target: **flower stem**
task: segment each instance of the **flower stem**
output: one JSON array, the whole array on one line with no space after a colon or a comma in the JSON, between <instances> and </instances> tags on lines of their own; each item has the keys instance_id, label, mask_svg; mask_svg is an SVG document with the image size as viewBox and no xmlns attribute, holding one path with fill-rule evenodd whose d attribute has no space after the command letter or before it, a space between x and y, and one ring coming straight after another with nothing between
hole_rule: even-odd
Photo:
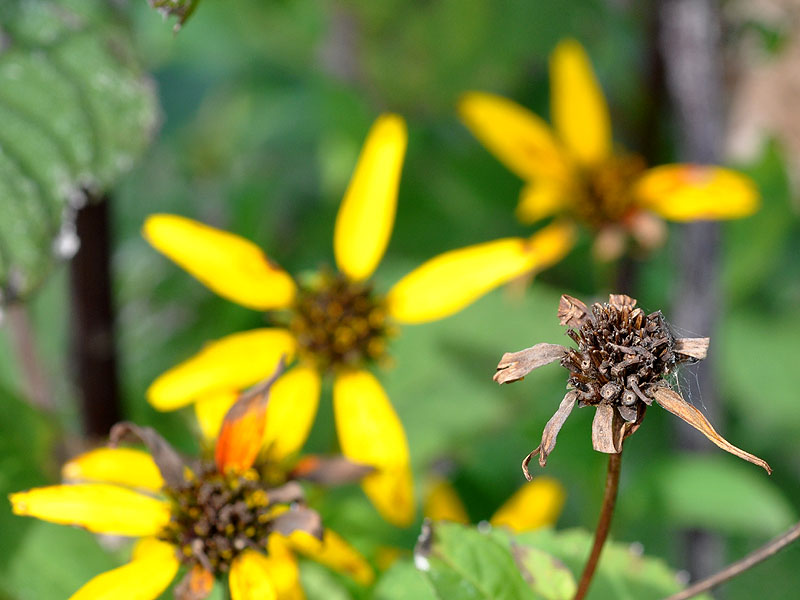
<instances>
[{"instance_id":1,"label":"flower stem","mask_svg":"<svg viewBox=\"0 0 800 600\"><path fill-rule=\"evenodd\" d=\"M597 527L595 533L593 546L583 571L574 600L582 600L587 594L605 542L609 532L616 502L621 466L622 452L614 454L609 454L609 458L603 503Z\"/></svg>"},{"instance_id":2,"label":"flower stem","mask_svg":"<svg viewBox=\"0 0 800 600\"><path fill-rule=\"evenodd\" d=\"M800 539L800 522L787 531L738 561L734 562L717 573L696 583L682 591L670 596L664 600L686 600L715 587L735 577L775 554L796 540Z\"/></svg>"}]
</instances>

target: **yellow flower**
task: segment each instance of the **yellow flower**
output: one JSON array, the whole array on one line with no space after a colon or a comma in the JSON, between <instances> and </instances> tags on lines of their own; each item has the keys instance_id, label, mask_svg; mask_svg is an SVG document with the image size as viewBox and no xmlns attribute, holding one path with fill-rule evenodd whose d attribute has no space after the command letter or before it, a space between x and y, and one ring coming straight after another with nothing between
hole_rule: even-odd
<instances>
[{"instance_id":1,"label":"yellow flower","mask_svg":"<svg viewBox=\"0 0 800 600\"><path fill-rule=\"evenodd\" d=\"M674 221L741 218L752 214L759 207L759 196L754 184L748 177L720 167L689 164L674 164L648 169L640 156L614 151L608 107L585 51L577 41L565 40L558 44L550 59L552 129L538 116L508 99L484 92L468 92L461 99L459 109L462 119L475 136L503 163L526 182L515 213L521 222L529 224L551 216L562 216L586 224L596 231L594 250L599 259L613 259L623 253L628 233L642 247L651 248L661 244L666 234L664 223L656 215Z\"/></svg>"},{"instance_id":2,"label":"yellow flower","mask_svg":"<svg viewBox=\"0 0 800 600\"><path fill-rule=\"evenodd\" d=\"M342 452L350 460L376 468L361 484L378 511L393 524L406 525L413 521L414 509L409 453L404 429L380 383L367 367L385 358L386 346L397 324L423 322L450 316L500 284L520 275L545 267L561 259L570 246L570 225L552 225L529 239L508 238L448 252L425 263L395 284L385 296L374 292L369 280L383 255L393 227L401 169L407 141L405 122L397 115L383 115L375 122L366 140L336 220L333 246L338 272L322 271L309 281L297 283L250 241L179 216L157 214L146 219L144 234L151 244L221 296L254 310L280 310L274 317L285 326L263 328L230 335L207 345L201 352L158 377L147 391L148 400L158 410L173 410L193 403L207 430L213 430L228 397L268 375L283 354L296 363L276 384L267 412L269 423L264 442L269 455L278 461L301 448L317 412L321 375L332 374L335 424ZM293 430L295 437L276 439L278 432Z\"/></svg>"},{"instance_id":3,"label":"yellow flower","mask_svg":"<svg viewBox=\"0 0 800 600\"><path fill-rule=\"evenodd\" d=\"M149 600L157 598L175 578L182 563L187 572L177 588L194 593L185 597L204 598L210 591L216 577L227 574L232 599L300 600L304 598L295 551L348 575L361 584L372 583L373 568L344 539L330 529L323 529L318 514L304 506L302 490L295 481L276 486L264 486L252 466L261 444L259 431L263 433L267 385L243 396L226 416L215 450L215 461L196 461L189 467L155 431L124 423L111 430L114 444L124 435L135 434L148 446L150 453L128 448L100 448L83 454L64 465L62 472L66 484L39 488L9 495L14 513L63 524L76 525L97 533L140 537L128 564L96 576L70 597L74 600Z\"/></svg>"},{"instance_id":4,"label":"yellow flower","mask_svg":"<svg viewBox=\"0 0 800 600\"><path fill-rule=\"evenodd\" d=\"M489 522L496 527L506 527L517 533L554 525L563 508L565 500L565 492L562 485L554 479L542 476L524 484L494 513ZM424 509L426 517L435 520L444 520L462 523L469 523L467 512L459 496L447 480L436 475L430 479Z\"/></svg>"}]
</instances>

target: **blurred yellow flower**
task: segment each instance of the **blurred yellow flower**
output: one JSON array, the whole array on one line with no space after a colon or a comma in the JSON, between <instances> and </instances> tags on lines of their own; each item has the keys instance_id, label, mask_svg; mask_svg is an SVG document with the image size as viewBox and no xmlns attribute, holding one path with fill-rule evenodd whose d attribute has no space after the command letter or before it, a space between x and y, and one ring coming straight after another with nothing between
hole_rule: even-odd
<instances>
[{"instance_id":1,"label":"blurred yellow flower","mask_svg":"<svg viewBox=\"0 0 800 600\"><path fill-rule=\"evenodd\" d=\"M451 315L499 285L522 274L547 267L562 258L571 245L571 224L554 224L530 238L507 238L452 251L430 260L398 281L385 296L375 292L368 280L382 259L393 228L402 163L407 143L406 125L400 116L388 114L377 119L366 140L336 220L333 245L338 272L321 271L310 281L297 283L250 241L173 214L148 217L143 232L151 244L218 294L241 305L258 310L282 310L275 316L288 315L284 327L271 327L233 334L208 344L201 352L158 377L147 391L148 400L158 410L173 410L193 403L205 428L212 430L234 393L266 377L283 354L296 364L276 382L267 411L266 452L277 461L300 450L317 412L322 375L332 373L335 424L342 452L350 460L376 468L362 483L364 491L387 521L407 526L415 516L409 454L405 431L384 390L367 366L385 359L387 341L398 323L421 323ZM278 433L293 431L295 436L278 437Z\"/></svg>"},{"instance_id":2,"label":"blurred yellow flower","mask_svg":"<svg viewBox=\"0 0 800 600\"><path fill-rule=\"evenodd\" d=\"M495 527L506 527L517 533L554 525L562 511L566 496L563 486L556 480L545 476L541 476L525 483L496 511L489 521ZM444 520L467 524L469 520L466 510L458 494L447 480L436 475L429 482L424 508L425 516L433 520Z\"/></svg>"},{"instance_id":3,"label":"blurred yellow flower","mask_svg":"<svg viewBox=\"0 0 800 600\"><path fill-rule=\"evenodd\" d=\"M665 224L658 216L675 221L731 219L745 217L755 212L760 204L757 188L749 178L727 169L691 164L673 164L647 169L643 157L618 151L613 148L609 111L585 50L576 40L564 40L558 44L550 59L552 129L539 117L511 100L484 92L468 92L460 99L459 110L462 120L477 138L503 163L526 182L515 213L521 222L530 224L551 216L560 216L589 225L596 233L594 249L596 257L607 260L616 258L625 250L628 234L643 248L648 249L662 244L666 234Z\"/></svg>"},{"instance_id":4,"label":"blurred yellow flower","mask_svg":"<svg viewBox=\"0 0 800 600\"><path fill-rule=\"evenodd\" d=\"M9 495L14 513L63 524L76 525L96 533L140 537L128 564L96 576L70 597L74 600L150 600L159 597L174 579L183 564L187 571L178 588L187 594L180 597L203 598L210 592L216 577L227 574L231 599L303 600L296 551L365 585L372 582L374 574L366 560L336 532L323 527L317 514L304 506L303 491L295 481L266 486L252 467L260 445L266 394L244 397L224 420L215 451L215 461L198 461L189 466L155 431L122 423L112 430L112 441L132 432L148 445L150 452L126 448L97 448L66 463L61 471L66 484L33 489Z\"/></svg>"}]
</instances>

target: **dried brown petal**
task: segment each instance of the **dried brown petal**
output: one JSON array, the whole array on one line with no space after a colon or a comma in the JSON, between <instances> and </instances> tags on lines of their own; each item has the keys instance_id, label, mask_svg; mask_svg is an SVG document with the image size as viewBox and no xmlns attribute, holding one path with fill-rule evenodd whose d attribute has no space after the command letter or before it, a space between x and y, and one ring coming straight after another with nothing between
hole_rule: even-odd
<instances>
[{"instance_id":1,"label":"dried brown petal","mask_svg":"<svg viewBox=\"0 0 800 600\"><path fill-rule=\"evenodd\" d=\"M492 379L499 384L509 383L520 380L533 370L563 358L567 351L565 347L555 344L542 343L518 352L504 354L497 366L497 371Z\"/></svg>"},{"instance_id":2,"label":"dried brown petal","mask_svg":"<svg viewBox=\"0 0 800 600\"><path fill-rule=\"evenodd\" d=\"M666 387L659 387L654 390L654 399L658 404L702 433L711 441L720 448L742 459L762 467L771 475L772 470L767 462L733 445L719 435L701 412L682 398L678 393Z\"/></svg>"},{"instance_id":3,"label":"dried brown petal","mask_svg":"<svg viewBox=\"0 0 800 600\"><path fill-rule=\"evenodd\" d=\"M174 596L176 600L204 600L208 597L212 590L214 582L214 575L197 563L190 571L189 570L179 584L175 587Z\"/></svg>"},{"instance_id":4,"label":"dried brown petal","mask_svg":"<svg viewBox=\"0 0 800 600\"><path fill-rule=\"evenodd\" d=\"M299 483L292 481L290 481L278 487L269 489L268 492L269 505L280 504L289 504L295 502L299 502L304 500L304 495L303 490Z\"/></svg>"},{"instance_id":5,"label":"dried brown petal","mask_svg":"<svg viewBox=\"0 0 800 600\"><path fill-rule=\"evenodd\" d=\"M539 455L539 463L541 467L546 466L548 456L553 450L556 444L558 434L560 430L576 404L578 395L573 391L567 393L561 402L557 411L546 424L544 428L540 445L523 460L522 467L525 477L530 481L532 477L529 472L528 465L532 458Z\"/></svg>"},{"instance_id":6,"label":"dried brown petal","mask_svg":"<svg viewBox=\"0 0 800 600\"><path fill-rule=\"evenodd\" d=\"M697 361L705 359L707 355L707 351L710 343L710 338L678 338L674 340L674 351L686 357Z\"/></svg>"},{"instance_id":7,"label":"dried brown petal","mask_svg":"<svg viewBox=\"0 0 800 600\"><path fill-rule=\"evenodd\" d=\"M565 294L560 297L558 312L559 324L578 329L589 317L589 312L587 306L580 300Z\"/></svg>"},{"instance_id":8,"label":"dried brown petal","mask_svg":"<svg viewBox=\"0 0 800 600\"><path fill-rule=\"evenodd\" d=\"M327 457L312 455L307 455L302 458L292 470L291 478L300 479L323 485L338 485L360 481L364 477L374 471L375 467L353 462L341 456Z\"/></svg>"},{"instance_id":9,"label":"dried brown petal","mask_svg":"<svg viewBox=\"0 0 800 600\"><path fill-rule=\"evenodd\" d=\"M624 421L612 405L604 403L600 403L597 407L592 425L592 440L593 448L597 451L610 454L615 454L621 452L623 427Z\"/></svg>"},{"instance_id":10,"label":"dried brown petal","mask_svg":"<svg viewBox=\"0 0 800 600\"><path fill-rule=\"evenodd\" d=\"M146 446L158 468L164 481L172 488L180 487L185 481L185 472L187 465L177 452L163 437L150 427L141 427L129 422L121 422L113 426L110 432L109 446L116 447L124 438L133 436L139 440Z\"/></svg>"},{"instance_id":11,"label":"dried brown petal","mask_svg":"<svg viewBox=\"0 0 800 600\"><path fill-rule=\"evenodd\" d=\"M628 306L632 308L636 306L637 300L626 295L622 294L609 294L609 305L619 310L626 306Z\"/></svg>"},{"instance_id":12,"label":"dried brown petal","mask_svg":"<svg viewBox=\"0 0 800 600\"><path fill-rule=\"evenodd\" d=\"M293 532L299 530L307 532L322 541L323 534L323 528L320 515L314 510L304 507L298 507L282 513L272 521L273 530L283 535L288 536Z\"/></svg>"}]
</instances>

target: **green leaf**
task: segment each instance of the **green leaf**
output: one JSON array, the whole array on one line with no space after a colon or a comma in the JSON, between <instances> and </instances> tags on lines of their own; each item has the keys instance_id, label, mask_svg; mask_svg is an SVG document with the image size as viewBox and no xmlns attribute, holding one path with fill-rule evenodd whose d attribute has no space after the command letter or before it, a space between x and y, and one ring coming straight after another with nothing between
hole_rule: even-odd
<instances>
[{"instance_id":1,"label":"green leaf","mask_svg":"<svg viewBox=\"0 0 800 600\"><path fill-rule=\"evenodd\" d=\"M426 525L415 553L416 564L425 574L439 598L451 600L533 600L538 598L522 577L508 549L490 535L469 527L453 523L440 522Z\"/></svg>"},{"instance_id":2,"label":"green leaf","mask_svg":"<svg viewBox=\"0 0 800 600\"><path fill-rule=\"evenodd\" d=\"M577 584L572 574L563 563L549 554L537 548L512 543L511 550L516 563L522 574L533 590L547 600L570 600L577 590Z\"/></svg>"},{"instance_id":3,"label":"green leaf","mask_svg":"<svg viewBox=\"0 0 800 600\"><path fill-rule=\"evenodd\" d=\"M301 583L307 600L351 600L351 596L343 585L324 567L317 563L305 560L301 562Z\"/></svg>"},{"instance_id":4,"label":"green leaf","mask_svg":"<svg viewBox=\"0 0 800 600\"><path fill-rule=\"evenodd\" d=\"M372 596L373 600L437 600L438 598L425 574L416 568L411 560L403 560L396 563L382 575L376 585Z\"/></svg>"},{"instance_id":5,"label":"green leaf","mask_svg":"<svg viewBox=\"0 0 800 600\"><path fill-rule=\"evenodd\" d=\"M158 112L153 87L134 60L129 35L118 24L110 7L100 0L75 0L30 2L11 0L0 5L1 36L5 47L0 52L0 196L0 299L15 299L29 294L41 281L56 257L70 252L72 242L70 220L76 208L89 197L98 196L129 168L151 140Z\"/></svg>"}]
</instances>

